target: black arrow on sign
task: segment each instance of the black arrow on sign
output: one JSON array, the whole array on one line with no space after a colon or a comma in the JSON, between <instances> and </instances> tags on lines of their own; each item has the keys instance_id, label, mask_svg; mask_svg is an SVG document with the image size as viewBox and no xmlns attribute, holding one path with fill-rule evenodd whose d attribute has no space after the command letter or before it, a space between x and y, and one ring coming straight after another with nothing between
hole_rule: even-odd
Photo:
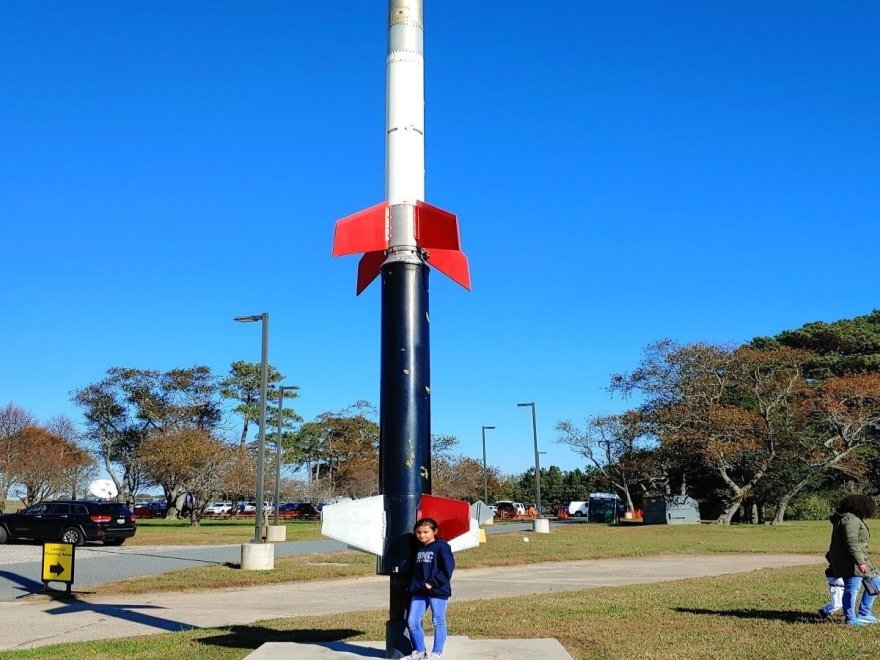
<instances>
[{"instance_id":1,"label":"black arrow on sign","mask_svg":"<svg viewBox=\"0 0 880 660\"><path fill-rule=\"evenodd\" d=\"M62 565L58 564L54 564L49 567L49 571L57 576L63 573L65 569Z\"/></svg>"}]
</instances>

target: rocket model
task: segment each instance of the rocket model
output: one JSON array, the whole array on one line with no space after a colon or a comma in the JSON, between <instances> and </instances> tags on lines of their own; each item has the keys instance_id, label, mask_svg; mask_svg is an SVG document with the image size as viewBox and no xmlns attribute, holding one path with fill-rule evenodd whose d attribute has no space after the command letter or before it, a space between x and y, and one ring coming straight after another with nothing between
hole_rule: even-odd
<instances>
[{"instance_id":1,"label":"rocket model","mask_svg":"<svg viewBox=\"0 0 880 660\"><path fill-rule=\"evenodd\" d=\"M336 222L332 254L336 256L364 253L358 265L357 294L361 293L377 276L382 275L379 486L381 496L324 506L322 533L378 556L377 573L390 576L390 603L386 634L386 658L409 655L409 641L405 639L408 577L413 525L419 516L439 519L441 534L456 550L478 545L478 530L467 503L431 496L429 307L428 280L431 265L470 290L468 262L461 250L457 216L425 202L423 11L423 0L389 0L388 47L386 69L386 200Z\"/></svg>"}]
</instances>

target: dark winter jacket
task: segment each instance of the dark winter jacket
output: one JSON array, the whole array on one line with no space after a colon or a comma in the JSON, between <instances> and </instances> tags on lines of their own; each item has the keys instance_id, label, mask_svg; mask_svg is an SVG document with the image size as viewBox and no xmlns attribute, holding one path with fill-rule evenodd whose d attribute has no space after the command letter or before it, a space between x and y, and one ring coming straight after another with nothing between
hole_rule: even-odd
<instances>
[{"instance_id":1,"label":"dark winter jacket","mask_svg":"<svg viewBox=\"0 0 880 660\"><path fill-rule=\"evenodd\" d=\"M456 564L448 542L441 539L437 539L426 545L417 544L412 565L412 575L409 592L413 595L428 595L436 598L447 599L451 597L451 577ZM427 583L431 585L430 589L426 588Z\"/></svg>"},{"instance_id":2,"label":"dark winter jacket","mask_svg":"<svg viewBox=\"0 0 880 660\"><path fill-rule=\"evenodd\" d=\"M852 513L839 514L835 513L831 517L833 528L830 546L826 557L830 563L832 576L842 578L867 575L873 577L877 575L876 569L868 556L868 542L870 538L870 533L868 528L862 520ZM861 573L858 569L858 564L866 564L868 573Z\"/></svg>"}]
</instances>

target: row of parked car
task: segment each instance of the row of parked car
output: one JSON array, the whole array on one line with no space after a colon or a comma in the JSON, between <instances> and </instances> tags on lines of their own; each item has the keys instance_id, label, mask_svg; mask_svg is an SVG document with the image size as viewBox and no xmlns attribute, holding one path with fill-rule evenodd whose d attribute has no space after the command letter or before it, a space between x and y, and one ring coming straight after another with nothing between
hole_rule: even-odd
<instances>
[{"instance_id":1,"label":"row of parked car","mask_svg":"<svg viewBox=\"0 0 880 660\"><path fill-rule=\"evenodd\" d=\"M257 502L213 502L205 508L204 514L210 516L256 515ZM298 502L289 502L279 506L279 514L286 519L294 519L315 520L320 518L320 510L310 503ZM133 513L140 518L160 518L166 515L168 506L164 499L136 505ZM264 510L274 515L274 507L272 503L264 502Z\"/></svg>"},{"instance_id":2,"label":"row of parked car","mask_svg":"<svg viewBox=\"0 0 880 660\"><path fill-rule=\"evenodd\" d=\"M495 517L502 518L514 518L526 515L527 511L523 503L504 500L501 500L493 504L488 505L495 515Z\"/></svg>"},{"instance_id":3,"label":"row of parked car","mask_svg":"<svg viewBox=\"0 0 880 660\"><path fill-rule=\"evenodd\" d=\"M101 500L60 500L49 502L39 502L14 513L0 515L0 545L16 540L57 541L80 546L87 542L101 542L108 546L119 546L137 533L137 517L160 517L165 515L167 504L162 501L139 504L133 512L127 504ZM287 520L316 520L320 518L320 512L313 504L302 502L289 502L279 506L279 516ZM232 512L237 506L227 502L219 502L207 507L219 515ZM242 503L242 512L253 515L256 509L256 503ZM267 502L266 509L274 514L274 507Z\"/></svg>"},{"instance_id":4,"label":"row of parked car","mask_svg":"<svg viewBox=\"0 0 880 660\"><path fill-rule=\"evenodd\" d=\"M310 503L304 502L289 502L279 505L278 512L279 516L285 519L316 520L320 518L320 510ZM219 516L228 515L256 515L257 502L241 502L237 503L227 502L213 502L204 510L207 515ZM264 502L264 508L270 515L274 515L275 509L272 503Z\"/></svg>"},{"instance_id":5,"label":"row of parked car","mask_svg":"<svg viewBox=\"0 0 880 660\"><path fill-rule=\"evenodd\" d=\"M15 513L0 515L0 544L22 539L45 541L58 541L78 546L88 542L100 541L109 546L119 546L137 533L136 516L125 504L107 501L75 500L60 500L51 502L40 502Z\"/></svg>"}]
</instances>

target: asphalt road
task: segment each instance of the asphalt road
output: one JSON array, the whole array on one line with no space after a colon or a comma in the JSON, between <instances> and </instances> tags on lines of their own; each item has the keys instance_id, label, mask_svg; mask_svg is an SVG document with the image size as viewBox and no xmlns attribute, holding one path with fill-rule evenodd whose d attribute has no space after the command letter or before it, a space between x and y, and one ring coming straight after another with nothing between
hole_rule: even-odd
<instances>
[{"instance_id":1,"label":"asphalt road","mask_svg":"<svg viewBox=\"0 0 880 660\"><path fill-rule=\"evenodd\" d=\"M74 587L77 589L139 576L157 574L209 564L239 563L241 559L241 544L210 546L151 546L107 547L99 545L87 545L76 548L74 571ZM42 545L17 543L0 546L0 602L13 601L22 596L42 591ZM292 555L341 551L347 548L345 544L330 540L275 543L275 557ZM53 584L53 588L64 588L61 583Z\"/></svg>"}]
</instances>

